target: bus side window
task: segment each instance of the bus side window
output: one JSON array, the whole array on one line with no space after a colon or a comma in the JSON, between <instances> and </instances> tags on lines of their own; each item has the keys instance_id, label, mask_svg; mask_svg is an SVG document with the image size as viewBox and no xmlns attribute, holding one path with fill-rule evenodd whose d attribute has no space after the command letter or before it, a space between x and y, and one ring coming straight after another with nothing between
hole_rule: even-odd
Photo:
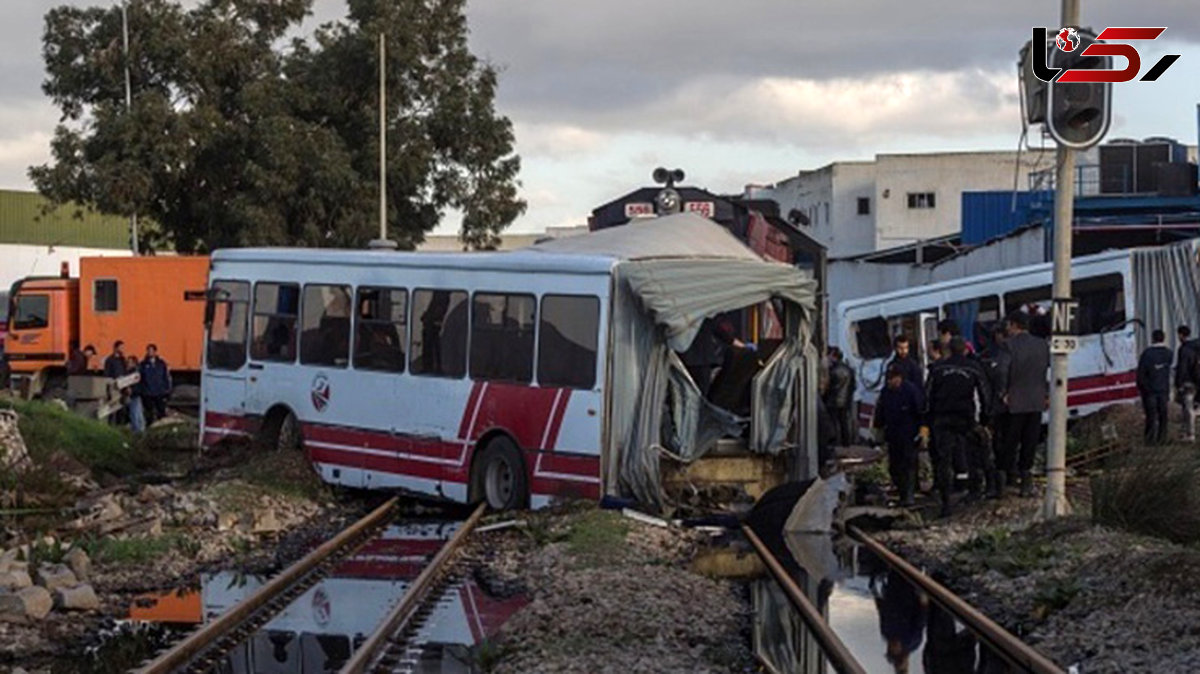
<instances>
[{"instance_id":1,"label":"bus side window","mask_svg":"<svg viewBox=\"0 0 1200 674\"><path fill-rule=\"evenodd\" d=\"M252 359L283 362L295 361L297 323L299 304L299 286L295 284L285 284L265 282L255 284L253 315L253 327L250 354Z\"/></svg>"},{"instance_id":2,"label":"bus side window","mask_svg":"<svg viewBox=\"0 0 1200 674\"><path fill-rule=\"evenodd\" d=\"M1038 287L1006 293L1004 297L1004 305L1007 313L1023 310L1030 315L1030 322L1029 332L1037 337L1048 338L1050 334L1050 324L1051 286L1047 285Z\"/></svg>"},{"instance_id":3,"label":"bus side window","mask_svg":"<svg viewBox=\"0 0 1200 674\"><path fill-rule=\"evenodd\" d=\"M596 296L545 295L542 299L538 344L537 373L538 385L548 387L557 386L581 389L590 389L595 385L597 357L600 303Z\"/></svg>"},{"instance_id":4,"label":"bus side window","mask_svg":"<svg viewBox=\"0 0 1200 674\"><path fill-rule=\"evenodd\" d=\"M358 291L356 331L354 353L354 367L358 369L392 372L403 372L405 368L405 346L407 339L407 290L403 289L360 287Z\"/></svg>"},{"instance_id":5,"label":"bus side window","mask_svg":"<svg viewBox=\"0 0 1200 674\"><path fill-rule=\"evenodd\" d=\"M1079 335L1097 334L1123 326L1126 321L1123 277L1118 272L1101 276L1075 280L1072 284L1072 295L1079 303L1077 329Z\"/></svg>"},{"instance_id":6,"label":"bus side window","mask_svg":"<svg viewBox=\"0 0 1200 674\"><path fill-rule=\"evenodd\" d=\"M859 359L868 360L883 358L891 353L891 341L887 320L878 317L855 322L852 327L856 340L856 348Z\"/></svg>"},{"instance_id":7,"label":"bus side window","mask_svg":"<svg viewBox=\"0 0 1200 674\"><path fill-rule=\"evenodd\" d=\"M990 295L972 299L963 300L943 305L942 315L956 322L963 338L974 345L978 351L983 351L989 346L991 338L990 331L992 327L1000 318L1000 301L998 296Z\"/></svg>"},{"instance_id":8,"label":"bus side window","mask_svg":"<svg viewBox=\"0 0 1200 674\"><path fill-rule=\"evenodd\" d=\"M328 285L306 285L304 291L303 311L301 316L300 357L301 364L344 367L348 364L350 352L350 290L348 286Z\"/></svg>"},{"instance_id":9,"label":"bus side window","mask_svg":"<svg viewBox=\"0 0 1200 674\"><path fill-rule=\"evenodd\" d=\"M213 283L211 295L213 304L213 319L210 327L207 348L207 366L212 369L225 370L239 370L246 361L247 321L249 310L249 282L217 281Z\"/></svg>"},{"instance_id":10,"label":"bus side window","mask_svg":"<svg viewBox=\"0 0 1200 674\"><path fill-rule=\"evenodd\" d=\"M470 373L472 378L527 383L532 380L533 368L534 326L536 300L533 295L519 294L475 293L473 303L470 356Z\"/></svg>"},{"instance_id":11,"label":"bus side window","mask_svg":"<svg viewBox=\"0 0 1200 674\"><path fill-rule=\"evenodd\" d=\"M467 293L462 291L419 289L413 292L413 303L412 314L417 325L411 336L409 369L413 374L460 378L465 374L468 320L467 311Z\"/></svg>"}]
</instances>

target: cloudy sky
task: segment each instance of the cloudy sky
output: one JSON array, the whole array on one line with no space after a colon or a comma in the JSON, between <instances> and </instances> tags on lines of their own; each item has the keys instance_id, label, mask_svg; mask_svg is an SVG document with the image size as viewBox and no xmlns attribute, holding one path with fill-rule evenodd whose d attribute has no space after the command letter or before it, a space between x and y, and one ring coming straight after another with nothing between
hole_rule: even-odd
<instances>
[{"instance_id":1,"label":"cloudy sky","mask_svg":"<svg viewBox=\"0 0 1200 674\"><path fill-rule=\"evenodd\" d=\"M690 184L735 193L748 183L768 183L837 160L861 159L885 152L1014 148L1019 134L1015 60L1033 25L1057 26L1059 3L1052 0L947 3L943 0L740 0L575 1L571 0L468 0L472 50L501 69L498 109L513 120L523 161L522 184L529 211L512 229L522 232L582 223L592 208L648 181L655 166L683 167ZM1165 52L1183 56L1157 83L1116 84L1113 137L1171 136L1195 145L1200 94L1200 13L1195 0L1082 0L1084 26L1168 26L1158 42L1140 45L1145 71ZM6 19L0 26L0 187L28 189L27 166L45 162L57 112L41 95L40 16L58 1L5 0ZM344 0L316 0L311 25L341 17Z\"/></svg>"}]
</instances>

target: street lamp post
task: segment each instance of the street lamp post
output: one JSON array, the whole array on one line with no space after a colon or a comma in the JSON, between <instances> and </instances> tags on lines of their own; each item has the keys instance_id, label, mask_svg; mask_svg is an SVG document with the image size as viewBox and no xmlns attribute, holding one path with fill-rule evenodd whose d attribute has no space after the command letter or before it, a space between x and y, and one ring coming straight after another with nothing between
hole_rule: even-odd
<instances>
[{"instance_id":1,"label":"street lamp post","mask_svg":"<svg viewBox=\"0 0 1200 674\"><path fill-rule=\"evenodd\" d=\"M124 68L125 99L127 114L131 112L131 86L129 40L127 9L127 0L122 0L121 6L122 22ZM138 226L137 214L135 210L131 215L130 229L131 233L131 247L134 255L139 255Z\"/></svg>"}]
</instances>

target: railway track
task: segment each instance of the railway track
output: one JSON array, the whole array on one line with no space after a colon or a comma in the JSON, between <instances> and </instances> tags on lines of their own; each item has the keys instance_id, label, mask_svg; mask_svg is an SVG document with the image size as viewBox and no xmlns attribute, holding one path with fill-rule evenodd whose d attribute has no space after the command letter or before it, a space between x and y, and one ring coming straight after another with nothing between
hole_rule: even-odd
<instances>
[{"instance_id":1,"label":"railway track","mask_svg":"<svg viewBox=\"0 0 1200 674\"><path fill-rule=\"evenodd\" d=\"M445 588L455 585L461 578L467 559L462 555L463 547L486 510L486 504L481 503L440 549L436 555L407 589L398 603L391 609L373 634L357 649L352 657L340 670L340 674L389 673L413 672L418 663L421 649L415 638L423 619L431 614L438 599Z\"/></svg>"},{"instance_id":2,"label":"railway track","mask_svg":"<svg viewBox=\"0 0 1200 674\"><path fill-rule=\"evenodd\" d=\"M398 498L392 498L293 564L219 617L195 631L136 671L142 674L166 674L172 672L208 672L217 669L222 657L246 639L322 578L343 559L352 554L392 520Z\"/></svg>"},{"instance_id":3,"label":"railway track","mask_svg":"<svg viewBox=\"0 0 1200 674\"><path fill-rule=\"evenodd\" d=\"M1038 674L1066 674L1062 668L997 624L954 593L906 561L869 535L856 527L850 526L845 532L872 554L935 602L974 634L1011 667L1010 671ZM742 531L809 630L831 668L841 674L865 674L866 669L780 562L749 526L743 524Z\"/></svg>"}]
</instances>

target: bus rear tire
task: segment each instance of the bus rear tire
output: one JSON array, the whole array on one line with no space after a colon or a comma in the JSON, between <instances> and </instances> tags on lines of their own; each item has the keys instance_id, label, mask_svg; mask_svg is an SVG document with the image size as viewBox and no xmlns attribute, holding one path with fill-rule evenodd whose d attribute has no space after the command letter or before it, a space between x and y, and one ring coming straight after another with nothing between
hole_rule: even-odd
<instances>
[{"instance_id":1,"label":"bus rear tire","mask_svg":"<svg viewBox=\"0 0 1200 674\"><path fill-rule=\"evenodd\" d=\"M514 510L524 508L528 500L528 480L521 454L513 441L506 437L498 437L489 442L474 462L474 470L475 498L486 502L491 510Z\"/></svg>"}]
</instances>

